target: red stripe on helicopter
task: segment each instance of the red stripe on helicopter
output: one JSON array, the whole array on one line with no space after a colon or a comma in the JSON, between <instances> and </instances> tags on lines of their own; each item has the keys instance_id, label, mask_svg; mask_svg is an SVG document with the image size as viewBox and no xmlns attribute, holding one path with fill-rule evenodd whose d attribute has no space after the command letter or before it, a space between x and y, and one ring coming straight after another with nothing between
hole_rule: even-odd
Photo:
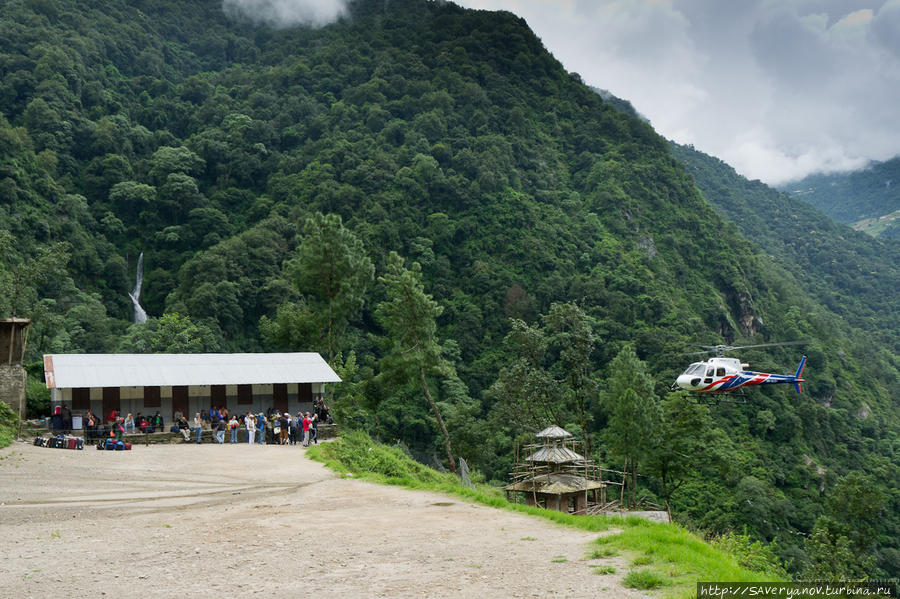
<instances>
[{"instance_id":1,"label":"red stripe on helicopter","mask_svg":"<svg viewBox=\"0 0 900 599\"><path fill-rule=\"evenodd\" d=\"M751 386L756 385L762 383L771 376L769 373L760 373L755 377L740 385L737 387L747 386Z\"/></svg>"},{"instance_id":2,"label":"red stripe on helicopter","mask_svg":"<svg viewBox=\"0 0 900 599\"><path fill-rule=\"evenodd\" d=\"M724 384L732 381L736 377L733 375L727 376L714 382L699 390L698 392L703 392L708 391L712 389L718 385Z\"/></svg>"}]
</instances>

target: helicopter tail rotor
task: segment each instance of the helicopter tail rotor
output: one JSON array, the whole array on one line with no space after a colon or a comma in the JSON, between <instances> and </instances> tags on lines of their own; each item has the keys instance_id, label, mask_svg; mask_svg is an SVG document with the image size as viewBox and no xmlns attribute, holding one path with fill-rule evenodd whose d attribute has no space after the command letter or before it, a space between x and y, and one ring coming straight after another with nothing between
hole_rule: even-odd
<instances>
[{"instance_id":1,"label":"helicopter tail rotor","mask_svg":"<svg viewBox=\"0 0 900 599\"><path fill-rule=\"evenodd\" d=\"M798 394L802 393L802 389L801 384L806 381L801 378L807 360L807 356L803 355L794 376L795 381L794 382L795 388Z\"/></svg>"}]
</instances>

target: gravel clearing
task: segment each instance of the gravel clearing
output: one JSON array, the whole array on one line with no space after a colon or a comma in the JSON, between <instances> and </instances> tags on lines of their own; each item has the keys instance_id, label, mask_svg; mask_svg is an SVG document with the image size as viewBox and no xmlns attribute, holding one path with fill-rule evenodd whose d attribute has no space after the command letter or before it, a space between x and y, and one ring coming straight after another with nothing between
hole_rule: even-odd
<instances>
[{"instance_id":1,"label":"gravel clearing","mask_svg":"<svg viewBox=\"0 0 900 599\"><path fill-rule=\"evenodd\" d=\"M320 464L306 458L302 447L195 444L137 446L128 452L48 449L17 441L0 452L0 532L5 541L0 548L0 596L5 598L96 597L195 597L278 596L282 593L306 593L314 597L641 597L647 594L619 585L629 563L621 556L587 561L588 545L598 534L569 529L541 519L467 503L454 497L342 479ZM616 574L597 575L592 566L614 566Z\"/></svg>"}]
</instances>

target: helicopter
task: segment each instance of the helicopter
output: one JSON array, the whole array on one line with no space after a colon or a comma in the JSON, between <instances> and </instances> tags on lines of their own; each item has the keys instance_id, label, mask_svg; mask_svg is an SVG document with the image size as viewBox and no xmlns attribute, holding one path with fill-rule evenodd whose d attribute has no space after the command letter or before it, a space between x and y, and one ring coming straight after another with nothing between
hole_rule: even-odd
<instances>
[{"instance_id":1,"label":"helicopter","mask_svg":"<svg viewBox=\"0 0 900 599\"><path fill-rule=\"evenodd\" d=\"M727 394L737 392L743 393L743 387L767 384L788 383L794 384L797 394L802 392L801 384L806 381L801 377L808 357L803 356L794 374L777 374L749 371L748 365L735 358L725 357L726 352L744 349L785 345L796 345L806 343L801 341L740 346L729 346L725 345L707 346L700 345L706 350L687 354L691 355L716 353L716 355L703 362L692 363L683 373L678 376L669 391L685 390L700 394Z\"/></svg>"}]
</instances>

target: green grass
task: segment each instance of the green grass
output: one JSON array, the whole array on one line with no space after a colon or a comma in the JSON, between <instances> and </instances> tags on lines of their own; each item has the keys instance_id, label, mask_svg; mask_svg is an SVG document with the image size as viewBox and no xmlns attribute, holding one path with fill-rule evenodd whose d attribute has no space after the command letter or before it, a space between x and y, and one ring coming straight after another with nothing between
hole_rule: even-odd
<instances>
[{"instance_id":1,"label":"green grass","mask_svg":"<svg viewBox=\"0 0 900 599\"><path fill-rule=\"evenodd\" d=\"M772 564L763 571L754 571L740 565L738 557L712 545L690 532L677 525L657 523L631 517L626 519L626 525L619 533L599 538L594 542L598 547L591 555L611 550L633 555L632 565L650 566L650 568L628 573L636 577L635 584L641 584L642 577L652 574L659 577L663 582L660 586L666 586L666 597L693 597L696 590L696 581L760 582L786 580L783 570ZM634 588L652 588L635 586Z\"/></svg>"},{"instance_id":2,"label":"green grass","mask_svg":"<svg viewBox=\"0 0 900 599\"><path fill-rule=\"evenodd\" d=\"M663 588L664 597L693 597L697 581L759 582L785 580L784 573L774 565L760 572L741 566L736 556L721 547L715 547L678 525L657 523L634 517L576 516L551 510L509 503L501 490L485 485L476 485L475 489L464 488L455 475L436 471L416 462L401 451L375 442L364 433L351 432L334 441L311 447L305 455L323 463L336 472L345 476L413 489L439 492L500 509L532 515L570 527L593 532L616 531L595 540L596 548L589 552L585 559L600 559L624 555L634 565L649 566L628 573L624 579L626 585L642 589ZM615 573L613 566L591 566L597 574Z\"/></svg>"},{"instance_id":3,"label":"green grass","mask_svg":"<svg viewBox=\"0 0 900 599\"><path fill-rule=\"evenodd\" d=\"M650 570L630 571L622 580L623 585L632 588L644 590L656 589L668 583L662 576L655 572Z\"/></svg>"},{"instance_id":4,"label":"green grass","mask_svg":"<svg viewBox=\"0 0 900 599\"><path fill-rule=\"evenodd\" d=\"M4 402L0 402L0 448L6 447L12 443L16 436L17 432L17 426L18 418L15 412Z\"/></svg>"}]
</instances>

